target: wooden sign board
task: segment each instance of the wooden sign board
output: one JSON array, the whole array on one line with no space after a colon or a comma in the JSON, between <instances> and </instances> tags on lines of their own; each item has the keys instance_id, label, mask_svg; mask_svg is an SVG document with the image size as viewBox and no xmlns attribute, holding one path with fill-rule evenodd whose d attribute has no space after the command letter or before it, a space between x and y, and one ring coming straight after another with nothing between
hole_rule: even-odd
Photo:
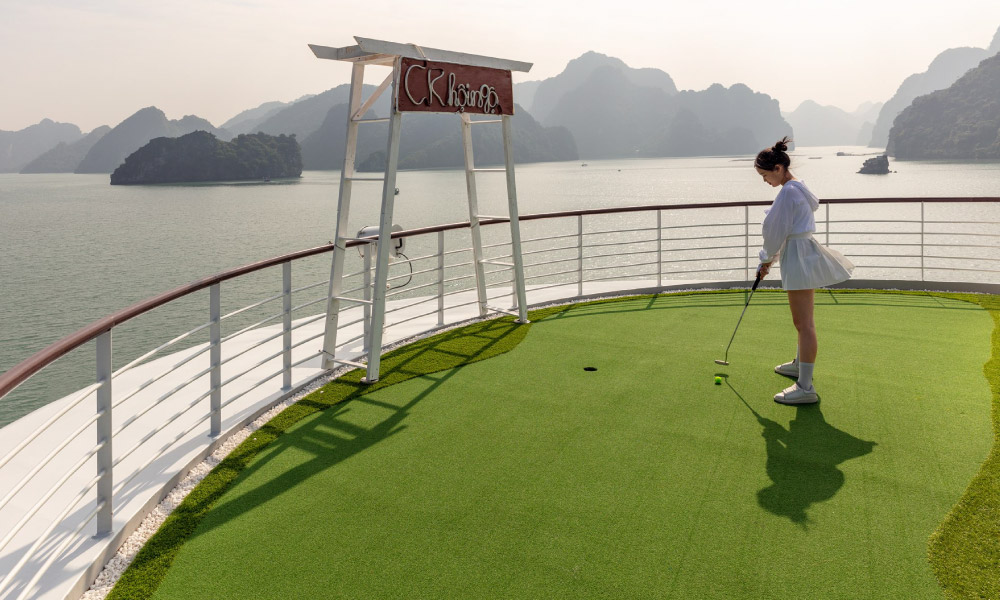
<instances>
[{"instance_id":1,"label":"wooden sign board","mask_svg":"<svg viewBox=\"0 0 1000 600\"><path fill-rule=\"evenodd\" d=\"M505 70L402 57L399 79L396 89L396 109L401 112L413 111L497 115L514 115L514 107L511 71Z\"/></svg>"}]
</instances>

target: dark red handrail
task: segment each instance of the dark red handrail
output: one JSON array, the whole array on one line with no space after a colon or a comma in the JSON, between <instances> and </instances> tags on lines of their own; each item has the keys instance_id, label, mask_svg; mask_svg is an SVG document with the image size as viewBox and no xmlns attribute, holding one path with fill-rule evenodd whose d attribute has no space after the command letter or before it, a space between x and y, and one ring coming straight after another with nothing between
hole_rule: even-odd
<instances>
[{"instance_id":1,"label":"dark red handrail","mask_svg":"<svg viewBox=\"0 0 1000 600\"><path fill-rule=\"evenodd\" d=\"M223 281L287 262L332 251L334 244L328 244L241 266L212 276L203 278L139 302L129 307L98 320L48 346L16 365L0 376L0 399L40 370L57 359L116 326L135 317L179 298L206 288ZM656 205L576 210L533 214L520 216L518 221L527 221L565 217L649 211L760 206L771 205L770 201L699 203L688 204ZM1000 203L1000 197L934 198L873 198L820 200L821 204L848 204L911 203L915 202L936 203ZM414 229L392 233L391 238L409 237L470 227L469 221ZM484 225L504 223L510 220L505 218L492 218L479 221ZM365 243L360 241L346 242L346 247L352 247Z\"/></svg>"}]
</instances>

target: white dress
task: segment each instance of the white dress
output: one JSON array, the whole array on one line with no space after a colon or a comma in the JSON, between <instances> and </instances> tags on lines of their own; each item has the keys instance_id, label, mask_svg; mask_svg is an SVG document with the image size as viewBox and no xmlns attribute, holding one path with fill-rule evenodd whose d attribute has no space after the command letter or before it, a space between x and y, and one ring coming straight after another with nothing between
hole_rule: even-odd
<instances>
[{"instance_id":1,"label":"white dress","mask_svg":"<svg viewBox=\"0 0 1000 600\"><path fill-rule=\"evenodd\" d=\"M849 279L855 265L840 253L823 246L812 237L816 227L813 213L819 208L818 198L800 181L794 180L785 183L769 209L762 224L763 246L759 254L761 263L768 263L779 259L783 289L788 290L811 289L832 285Z\"/></svg>"}]
</instances>

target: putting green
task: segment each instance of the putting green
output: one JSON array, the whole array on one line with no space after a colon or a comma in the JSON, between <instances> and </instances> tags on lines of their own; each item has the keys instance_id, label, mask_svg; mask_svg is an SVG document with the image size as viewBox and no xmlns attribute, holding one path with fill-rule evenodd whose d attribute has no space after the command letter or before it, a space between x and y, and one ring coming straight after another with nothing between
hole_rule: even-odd
<instances>
[{"instance_id":1,"label":"putting green","mask_svg":"<svg viewBox=\"0 0 1000 600\"><path fill-rule=\"evenodd\" d=\"M816 295L820 350L815 379L822 403L798 408L776 405L771 396L791 382L771 369L794 355L795 339L783 293L757 293L729 353L730 367L717 366L746 297L738 293L648 297L551 309L513 350L481 362L415 377L303 418L255 455L179 548L154 598L317 597L372 598L640 598L940 598L943 594L927 559L927 540L966 490L992 446L991 392L982 370L991 353L991 315L975 304L933 296L854 293Z\"/></svg>"}]
</instances>

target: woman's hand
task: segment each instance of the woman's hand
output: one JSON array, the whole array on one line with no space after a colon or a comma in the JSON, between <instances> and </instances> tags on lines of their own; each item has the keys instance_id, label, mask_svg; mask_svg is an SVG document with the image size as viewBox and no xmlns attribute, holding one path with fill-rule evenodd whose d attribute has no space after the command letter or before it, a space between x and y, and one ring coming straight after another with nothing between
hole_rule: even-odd
<instances>
[{"instance_id":1,"label":"woman's hand","mask_svg":"<svg viewBox=\"0 0 1000 600\"><path fill-rule=\"evenodd\" d=\"M759 267L758 272L762 280L766 275L768 275L771 263L761 263Z\"/></svg>"}]
</instances>

